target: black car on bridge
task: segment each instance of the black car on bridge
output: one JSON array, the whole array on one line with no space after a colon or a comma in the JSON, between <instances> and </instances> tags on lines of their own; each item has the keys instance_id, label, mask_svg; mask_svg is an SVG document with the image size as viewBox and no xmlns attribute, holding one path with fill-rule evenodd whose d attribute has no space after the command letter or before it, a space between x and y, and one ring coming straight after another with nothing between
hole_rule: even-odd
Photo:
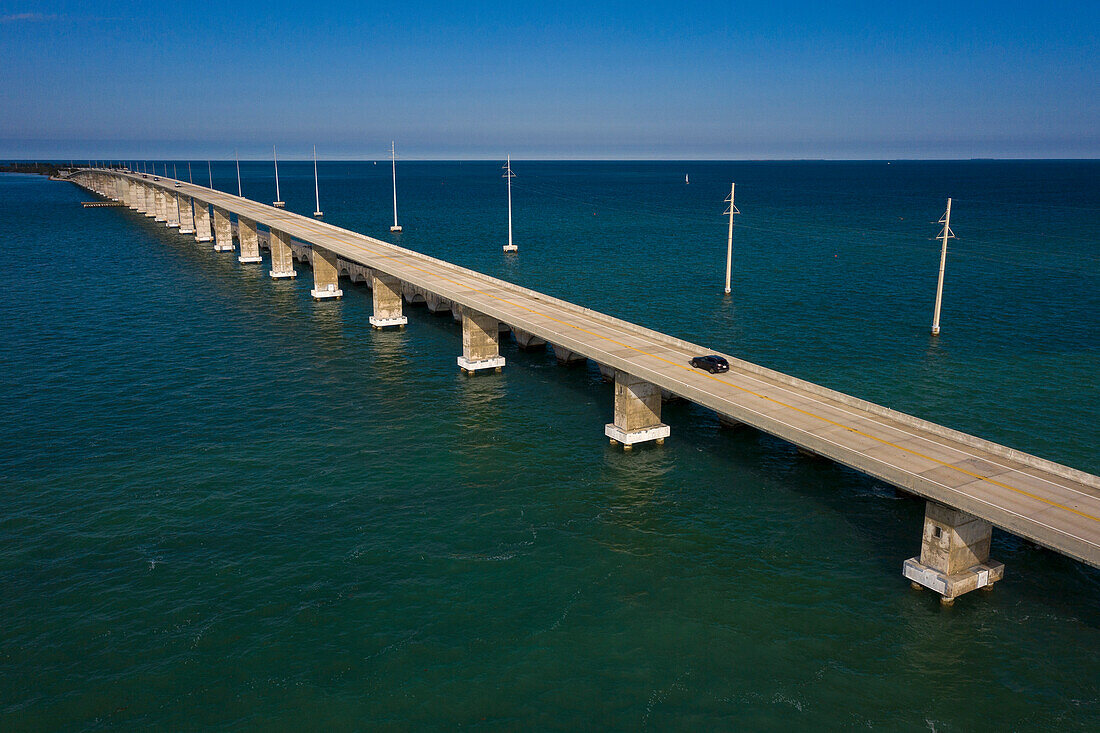
<instances>
[{"instance_id":1,"label":"black car on bridge","mask_svg":"<svg viewBox=\"0 0 1100 733\"><path fill-rule=\"evenodd\" d=\"M692 358L690 362L691 366L696 368L705 370L713 374L728 372L730 368L728 361L723 357L716 355L707 355Z\"/></svg>"}]
</instances>

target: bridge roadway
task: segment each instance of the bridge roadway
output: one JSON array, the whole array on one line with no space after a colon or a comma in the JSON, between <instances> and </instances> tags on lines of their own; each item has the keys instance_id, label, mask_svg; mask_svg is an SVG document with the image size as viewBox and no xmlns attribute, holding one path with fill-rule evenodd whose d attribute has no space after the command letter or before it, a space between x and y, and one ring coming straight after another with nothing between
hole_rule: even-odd
<instances>
[{"instance_id":1,"label":"bridge roadway","mask_svg":"<svg viewBox=\"0 0 1100 733\"><path fill-rule=\"evenodd\" d=\"M646 381L730 419L776 435L804 449L931 500L979 517L1002 529L1096 567L1100 567L1100 478L870 403L723 354L732 365L729 373L714 375L692 368L688 362L694 355L723 352L685 341L504 281L288 211L215 190L161 178L163 188L194 197L333 252L341 258L373 268L607 366ZM153 179L131 174L127 177L149 185Z\"/></svg>"}]
</instances>

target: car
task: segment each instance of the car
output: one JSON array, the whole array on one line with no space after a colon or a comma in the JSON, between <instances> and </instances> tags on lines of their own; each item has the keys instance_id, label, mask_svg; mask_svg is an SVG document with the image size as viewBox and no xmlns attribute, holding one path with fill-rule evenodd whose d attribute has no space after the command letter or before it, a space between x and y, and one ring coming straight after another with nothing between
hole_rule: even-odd
<instances>
[{"instance_id":1,"label":"car","mask_svg":"<svg viewBox=\"0 0 1100 733\"><path fill-rule=\"evenodd\" d=\"M692 367L705 370L713 374L728 372L730 368L728 361L723 357L716 355L708 355L704 356L698 356L691 359L690 364Z\"/></svg>"}]
</instances>

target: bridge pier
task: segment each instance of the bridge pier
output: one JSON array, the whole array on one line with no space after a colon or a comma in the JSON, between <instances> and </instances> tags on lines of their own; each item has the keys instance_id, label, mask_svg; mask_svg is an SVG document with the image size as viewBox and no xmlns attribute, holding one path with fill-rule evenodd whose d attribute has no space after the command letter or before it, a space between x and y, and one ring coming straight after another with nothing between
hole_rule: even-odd
<instances>
[{"instance_id":1,"label":"bridge pier","mask_svg":"<svg viewBox=\"0 0 1100 733\"><path fill-rule=\"evenodd\" d=\"M622 443L624 450L631 450L634 444L655 440L659 446L670 433L670 427L661 422L661 389L655 385L620 371L616 371L614 388L615 392L614 415L614 422L605 426L605 434L613 445Z\"/></svg>"},{"instance_id":2,"label":"bridge pier","mask_svg":"<svg viewBox=\"0 0 1100 733\"><path fill-rule=\"evenodd\" d=\"M160 222L167 222L167 194L160 188L154 188L155 210L155 221Z\"/></svg>"},{"instance_id":3,"label":"bridge pier","mask_svg":"<svg viewBox=\"0 0 1100 733\"><path fill-rule=\"evenodd\" d=\"M435 294L429 293L425 295L425 300L428 310L434 315L450 314L451 306L449 301Z\"/></svg>"},{"instance_id":4,"label":"bridge pier","mask_svg":"<svg viewBox=\"0 0 1100 733\"><path fill-rule=\"evenodd\" d=\"M512 328L512 333L519 348L524 351L544 349L547 342L546 341L520 329Z\"/></svg>"},{"instance_id":5,"label":"bridge pier","mask_svg":"<svg viewBox=\"0 0 1100 733\"><path fill-rule=\"evenodd\" d=\"M238 237L240 254L237 260L241 263L258 263L263 261L260 254L256 222L238 215Z\"/></svg>"},{"instance_id":6,"label":"bridge pier","mask_svg":"<svg viewBox=\"0 0 1100 733\"><path fill-rule=\"evenodd\" d=\"M272 268L269 273L272 278L293 278L297 274L294 268L293 256L290 244L291 238L287 233L272 229L270 236L269 245L271 256Z\"/></svg>"},{"instance_id":7,"label":"bridge pier","mask_svg":"<svg viewBox=\"0 0 1100 733\"><path fill-rule=\"evenodd\" d=\"M165 195L164 214L167 219L164 223L164 226L173 229L179 227L179 195L170 190Z\"/></svg>"},{"instance_id":8,"label":"bridge pier","mask_svg":"<svg viewBox=\"0 0 1100 733\"><path fill-rule=\"evenodd\" d=\"M142 197L144 202L143 209L145 216L155 219L156 213L156 198L154 189L148 185L142 185L143 192Z\"/></svg>"},{"instance_id":9,"label":"bridge pier","mask_svg":"<svg viewBox=\"0 0 1100 733\"><path fill-rule=\"evenodd\" d=\"M194 216L191 197L183 194L178 194L180 223L179 221L179 234L195 234L195 227Z\"/></svg>"},{"instance_id":10,"label":"bridge pier","mask_svg":"<svg viewBox=\"0 0 1100 733\"><path fill-rule=\"evenodd\" d=\"M569 366L585 362L587 357L555 344L551 344L552 349L558 364L564 366Z\"/></svg>"},{"instance_id":11,"label":"bridge pier","mask_svg":"<svg viewBox=\"0 0 1100 733\"><path fill-rule=\"evenodd\" d=\"M403 316L402 286L398 278L373 270L371 277L371 283L374 313L368 320L375 329L380 329L393 326L404 327L407 323L407 317Z\"/></svg>"},{"instance_id":12,"label":"bridge pier","mask_svg":"<svg viewBox=\"0 0 1100 733\"><path fill-rule=\"evenodd\" d=\"M197 242L209 242L212 238L209 204L198 199L193 199L195 228L195 238Z\"/></svg>"},{"instance_id":13,"label":"bridge pier","mask_svg":"<svg viewBox=\"0 0 1100 733\"><path fill-rule=\"evenodd\" d=\"M145 200L143 187L135 181L131 181L130 184L131 189L130 208L143 214L145 210Z\"/></svg>"},{"instance_id":14,"label":"bridge pier","mask_svg":"<svg viewBox=\"0 0 1100 733\"><path fill-rule=\"evenodd\" d=\"M316 300L338 298L342 297L343 291L339 289L338 274L338 259L337 254L316 245L312 245L313 255L311 260L314 282L314 286L310 294Z\"/></svg>"},{"instance_id":15,"label":"bridge pier","mask_svg":"<svg viewBox=\"0 0 1100 733\"><path fill-rule=\"evenodd\" d=\"M903 572L916 588L926 587L939 593L944 604L951 604L956 597L979 588L991 589L993 584L1003 578L1004 568L1002 563L989 560L992 529L991 523L962 511L929 500L926 505L921 554L906 561L903 566Z\"/></svg>"},{"instance_id":16,"label":"bridge pier","mask_svg":"<svg viewBox=\"0 0 1100 733\"><path fill-rule=\"evenodd\" d=\"M462 324L463 334L463 353L456 361L463 372L469 374L490 369L500 372L505 364L505 358L499 355L499 319L472 310L464 307Z\"/></svg>"},{"instance_id":17,"label":"bridge pier","mask_svg":"<svg viewBox=\"0 0 1100 733\"><path fill-rule=\"evenodd\" d=\"M215 241L214 250L218 252L233 252L233 242L232 225L229 212L216 206L213 207L214 217L214 225Z\"/></svg>"}]
</instances>

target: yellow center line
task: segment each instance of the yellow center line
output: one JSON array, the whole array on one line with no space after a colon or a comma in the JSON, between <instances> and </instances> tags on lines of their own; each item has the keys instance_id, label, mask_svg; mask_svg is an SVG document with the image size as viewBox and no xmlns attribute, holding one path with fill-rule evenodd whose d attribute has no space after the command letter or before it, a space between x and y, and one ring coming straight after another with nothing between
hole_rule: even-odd
<instances>
[{"instance_id":1,"label":"yellow center line","mask_svg":"<svg viewBox=\"0 0 1100 733\"><path fill-rule=\"evenodd\" d=\"M886 445L986 482L1091 520L1100 522L1100 518L966 469L849 426L831 419L741 386L649 352L639 347L633 346L567 321L555 317L503 297L497 296L414 264L403 262L406 266L430 276L539 316L607 342L614 344L676 367L697 376L701 376L737 390ZM386 254L370 248L356 241L350 241L342 234L338 235L316 226L313 222L301 217L302 221L296 222L299 226L318 235L330 236L347 245L384 259L396 259L409 257L404 254Z\"/></svg>"}]
</instances>

